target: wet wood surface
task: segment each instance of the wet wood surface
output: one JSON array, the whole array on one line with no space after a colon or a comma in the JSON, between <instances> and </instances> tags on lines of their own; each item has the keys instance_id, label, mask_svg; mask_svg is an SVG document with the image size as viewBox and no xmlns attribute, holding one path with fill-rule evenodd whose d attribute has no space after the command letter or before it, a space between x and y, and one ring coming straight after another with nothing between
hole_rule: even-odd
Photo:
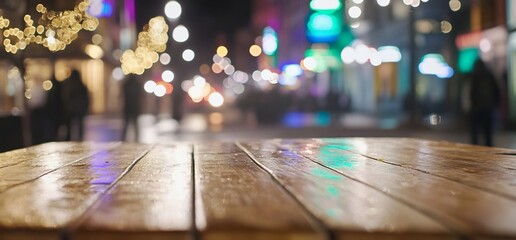
<instances>
[{"instance_id":1,"label":"wet wood surface","mask_svg":"<svg viewBox=\"0 0 516 240\"><path fill-rule=\"evenodd\" d=\"M151 145L131 143L78 143L70 142L50 143L4 153L0 153L0 240L51 239L101 240L112 239L327 239L516 239L516 150L492 148L445 142L400 138L330 138L326 139L278 139L231 142L174 143Z\"/></svg>"}]
</instances>

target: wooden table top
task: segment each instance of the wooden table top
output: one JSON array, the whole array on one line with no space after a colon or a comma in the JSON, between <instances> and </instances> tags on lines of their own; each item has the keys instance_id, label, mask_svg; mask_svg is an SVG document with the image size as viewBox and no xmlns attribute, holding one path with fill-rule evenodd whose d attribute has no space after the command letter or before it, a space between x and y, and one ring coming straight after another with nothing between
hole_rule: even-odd
<instances>
[{"instance_id":1,"label":"wooden table top","mask_svg":"<svg viewBox=\"0 0 516 240\"><path fill-rule=\"evenodd\" d=\"M338 138L334 139L277 139L240 142L176 143L152 145L129 143L85 143L63 142L45 144L0 154L0 240L51 239L96 239L231 239L418 239L516 239L516 151L512 150L424 140L400 138Z\"/></svg>"}]
</instances>

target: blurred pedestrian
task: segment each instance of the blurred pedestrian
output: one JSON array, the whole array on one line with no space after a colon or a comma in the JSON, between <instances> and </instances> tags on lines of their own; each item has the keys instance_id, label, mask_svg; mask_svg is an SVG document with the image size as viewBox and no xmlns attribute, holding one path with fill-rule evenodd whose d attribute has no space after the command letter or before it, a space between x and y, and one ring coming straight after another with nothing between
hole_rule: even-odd
<instances>
[{"instance_id":1,"label":"blurred pedestrian","mask_svg":"<svg viewBox=\"0 0 516 240\"><path fill-rule=\"evenodd\" d=\"M43 88L42 84L42 80L39 76L32 80L35 84L31 88L29 92L30 96L28 101L28 105L31 117L30 116L31 131L32 143L33 145L44 143L49 141L49 134L48 130L49 122L49 118L45 108L47 101L47 93Z\"/></svg>"},{"instance_id":2,"label":"blurred pedestrian","mask_svg":"<svg viewBox=\"0 0 516 240\"><path fill-rule=\"evenodd\" d=\"M493 137L494 119L495 111L500 102L500 93L496 78L481 59L476 60L473 71L471 75L471 83L470 96L471 108L470 112L471 142L473 144L479 144L479 135L482 134L484 139L484 144L487 146L493 146Z\"/></svg>"},{"instance_id":3,"label":"blurred pedestrian","mask_svg":"<svg viewBox=\"0 0 516 240\"><path fill-rule=\"evenodd\" d=\"M69 141L72 140L82 141L84 137L84 119L88 112L90 99L87 87L83 83L81 76L78 70L74 69L71 73L70 77L63 82L62 89L62 102L63 104L66 128L66 136L65 140Z\"/></svg>"},{"instance_id":4,"label":"blurred pedestrian","mask_svg":"<svg viewBox=\"0 0 516 240\"><path fill-rule=\"evenodd\" d=\"M122 141L127 141L127 134L129 129L129 125L133 125L135 140L138 141L139 139L139 129L137 120L140 113L140 100L141 96L142 86L134 74L129 74L127 78L123 84L123 98L124 102L123 111L123 122Z\"/></svg>"},{"instance_id":5,"label":"blurred pedestrian","mask_svg":"<svg viewBox=\"0 0 516 240\"><path fill-rule=\"evenodd\" d=\"M56 79L54 74L50 81L51 85L50 89L47 91L46 112L48 116L49 120L49 127L48 125L49 132L48 141L59 141L59 130L63 122L63 117L62 96L61 92L62 90L61 83Z\"/></svg>"}]
</instances>

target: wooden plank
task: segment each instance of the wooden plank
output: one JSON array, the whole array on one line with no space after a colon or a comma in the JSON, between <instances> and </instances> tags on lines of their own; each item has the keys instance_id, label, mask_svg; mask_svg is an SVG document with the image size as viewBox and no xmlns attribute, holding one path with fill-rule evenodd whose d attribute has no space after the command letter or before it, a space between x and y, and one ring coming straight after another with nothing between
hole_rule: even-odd
<instances>
[{"instance_id":1,"label":"wooden plank","mask_svg":"<svg viewBox=\"0 0 516 240\"><path fill-rule=\"evenodd\" d=\"M266 168L276 179L333 232L338 239L453 239L454 237L449 231L438 222L411 208L360 182L355 181L305 158L290 150L279 147L272 141L261 141L240 143L241 147L258 162Z\"/></svg>"},{"instance_id":2,"label":"wooden plank","mask_svg":"<svg viewBox=\"0 0 516 240\"><path fill-rule=\"evenodd\" d=\"M196 226L202 240L214 240L223 239L227 240L248 239L254 240L269 239L324 239L324 233L299 205L264 171L258 167L244 152L236 153L216 154L199 151L198 143L195 147L194 161L195 169L195 194ZM211 143L205 143L203 149L211 149ZM226 143L222 147L226 149L233 147Z\"/></svg>"},{"instance_id":3,"label":"wooden plank","mask_svg":"<svg viewBox=\"0 0 516 240\"><path fill-rule=\"evenodd\" d=\"M193 222L193 211L192 152L192 146L186 145L177 145L167 146L159 145L154 148L144 157L108 192L78 221L74 224L71 239L75 240L100 239L148 239L152 240L165 239L190 239Z\"/></svg>"},{"instance_id":4,"label":"wooden plank","mask_svg":"<svg viewBox=\"0 0 516 240\"><path fill-rule=\"evenodd\" d=\"M117 143L105 144L64 142L62 143L51 143L40 145L26 149L0 154L2 161L2 167L0 167L0 193L14 186L29 182L42 176L74 162L103 150L108 149L117 145Z\"/></svg>"},{"instance_id":5,"label":"wooden plank","mask_svg":"<svg viewBox=\"0 0 516 240\"><path fill-rule=\"evenodd\" d=\"M444 178L511 198L516 200L516 162L514 156L493 154L486 151L481 152L459 151L453 153L449 150L444 151L441 149L453 149L450 147L446 147L445 143L434 143L440 146L439 148L428 147L435 144L427 140L406 139L400 139L400 141L392 141L396 139L388 139L382 144L381 139L379 142L375 139L352 140L344 139L327 139L326 144L346 144L346 150L357 153L392 164L414 169ZM471 150L476 149L478 146L466 145ZM357 147L364 145L368 147L361 150ZM451 146L457 146L457 144L450 143ZM479 146L480 149L486 148Z\"/></svg>"},{"instance_id":6,"label":"wooden plank","mask_svg":"<svg viewBox=\"0 0 516 240\"><path fill-rule=\"evenodd\" d=\"M149 149L148 145L125 144L116 148L102 151L91 156L72 163L40 177L29 183L17 186L0 193L0 235L8 239L23 233L22 239L35 239L45 235L54 240L70 222L75 220L80 216L113 184L122 176L127 169Z\"/></svg>"},{"instance_id":7,"label":"wooden plank","mask_svg":"<svg viewBox=\"0 0 516 240\"><path fill-rule=\"evenodd\" d=\"M87 149L91 151L96 150L94 149L100 150L110 146L114 144L114 143L73 142L52 142L20 149L2 153L0 153L0 169L18 164L29 161L32 162L36 159L57 157L63 154L69 154L73 152L81 152Z\"/></svg>"},{"instance_id":8,"label":"wooden plank","mask_svg":"<svg viewBox=\"0 0 516 240\"><path fill-rule=\"evenodd\" d=\"M339 138L335 140L310 140L278 141L277 143L286 148L303 155L344 175L374 187L410 205L436 219L463 235L474 237L501 237L516 238L516 230L514 223L516 219L516 201L462 184L419 171L390 164L360 155L349 152L343 144L338 143ZM419 156L405 156L411 158L415 162L419 162ZM404 158L401 154L398 158ZM366 144L365 148L370 149ZM449 174L453 174L452 170Z\"/></svg>"}]
</instances>

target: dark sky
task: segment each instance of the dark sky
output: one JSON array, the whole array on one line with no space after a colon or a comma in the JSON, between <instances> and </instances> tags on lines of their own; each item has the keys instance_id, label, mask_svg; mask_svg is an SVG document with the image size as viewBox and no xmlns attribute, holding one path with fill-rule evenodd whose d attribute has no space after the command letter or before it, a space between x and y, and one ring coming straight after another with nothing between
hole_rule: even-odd
<instances>
[{"instance_id":1,"label":"dark sky","mask_svg":"<svg viewBox=\"0 0 516 240\"><path fill-rule=\"evenodd\" d=\"M187 42L191 48L200 53L197 60L201 60L201 63L205 63L206 56L212 56L215 51L216 43L215 39L221 35L230 38L237 29L248 27L250 23L252 7L252 0L177 0L182 6L183 12L178 23L186 26L190 31L190 38ZM164 15L163 10L164 6L168 0L136 0L136 12L139 29L151 18L158 15Z\"/></svg>"}]
</instances>

